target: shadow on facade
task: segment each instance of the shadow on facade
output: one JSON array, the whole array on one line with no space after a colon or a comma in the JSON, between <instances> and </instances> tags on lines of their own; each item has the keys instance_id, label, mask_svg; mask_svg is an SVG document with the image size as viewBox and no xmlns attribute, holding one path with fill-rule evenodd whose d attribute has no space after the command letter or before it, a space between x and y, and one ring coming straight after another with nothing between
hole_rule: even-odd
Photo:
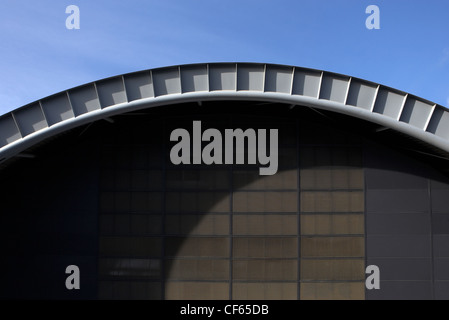
<instances>
[{"instance_id":1,"label":"shadow on facade","mask_svg":"<svg viewBox=\"0 0 449 320\"><path fill-rule=\"evenodd\" d=\"M300 216L317 213L323 216L348 213L365 215L370 189L396 189L395 181L376 181L376 174L390 171L405 181L415 181L418 189L426 188L430 180L446 185L446 177L431 167L447 168L446 160L423 154L433 152L391 132L376 132L375 125L331 113L300 107L291 110L285 105L230 102L211 102L167 107L114 117L114 123L102 121L73 130L53 140L33 147L26 158L16 158L0 172L2 245L4 257L0 279L1 283L0 296L6 298L94 299L99 298L164 299L188 299L206 296L223 299L247 296L255 290L269 290L262 285L276 284L280 296L273 298L301 298L299 283L310 275L300 269L301 258L313 251L302 244L301 236L305 232L312 246L317 244L311 240L324 235L302 229ZM259 165L187 166L174 166L169 162L170 130L182 127L191 130L192 120L202 120L205 128L279 128L279 171L275 176L261 177L258 173ZM82 271L82 290L76 292L65 289L65 266L77 264ZM365 261L365 236L363 231L349 236L362 238L363 256L357 251L347 253ZM354 279L348 274L348 282L361 282L364 276L359 270ZM313 290L312 285L303 290Z\"/></svg>"}]
</instances>

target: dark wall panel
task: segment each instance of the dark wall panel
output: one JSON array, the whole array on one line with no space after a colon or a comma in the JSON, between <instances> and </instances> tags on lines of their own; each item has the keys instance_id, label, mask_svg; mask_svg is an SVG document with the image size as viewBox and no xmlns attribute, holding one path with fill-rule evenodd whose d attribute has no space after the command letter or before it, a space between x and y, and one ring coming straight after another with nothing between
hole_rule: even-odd
<instances>
[{"instance_id":1,"label":"dark wall panel","mask_svg":"<svg viewBox=\"0 0 449 320\"><path fill-rule=\"evenodd\" d=\"M443 234L445 235L438 234L433 236L434 254L435 257L449 257L449 235Z\"/></svg>"},{"instance_id":2,"label":"dark wall panel","mask_svg":"<svg viewBox=\"0 0 449 320\"><path fill-rule=\"evenodd\" d=\"M415 235L430 234L431 230L429 214L403 213L377 214L369 213L367 215L367 234L402 235Z\"/></svg>"},{"instance_id":3,"label":"dark wall panel","mask_svg":"<svg viewBox=\"0 0 449 320\"><path fill-rule=\"evenodd\" d=\"M35 157L31 159L19 159L6 170L0 171L0 201L2 208L0 215L0 253L2 251L0 281L0 298L19 299L95 299L97 294L97 279L98 225L97 221L98 203L98 170L96 166L96 154L95 139L69 135L66 141L58 140L30 153ZM69 265L77 265L80 270L81 290L68 290L64 284L69 275L64 272ZM79 143L74 143L73 138Z\"/></svg>"},{"instance_id":4,"label":"dark wall panel","mask_svg":"<svg viewBox=\"0 0 449 320\"><path fill-rule=\"evenodd\" d=\"M384 281L388 280L393 281L427 281L431 282L432 276L432 269L431 258L375 258L367 257L367 264L370 265L374 264L379 267L380 271L381 280Z\"/></svg>"},{"instance_id":5,"label":"dark wall panel","mask_svg":"<svg viewBox=\"0 0 449 320\"><path fill-rule=\"evenodd\" d=\"M426 234L422 235L407 235L384 234L380 235L367 235L367 251L371 257L377 257L432 257L432 245L430 236Z\"/></svg>"},{"instance_id":6,"label":"dark wall panel","mask_svg":"<svg viewBox=\"0 0 449 320\"><path fill-rule=\"evenodd\" d=\"M434 255L434 259L435 299L449 299L449 184L445 181L431 180L432 216L433 243Z\"/></svg>"},{"instance_id":7,"label":"dark wall panel","mask_svg":"<svg viewBox=\"0 0 449 320\"><path fill-rule=\"evenodd\" d=\"M398 150L394 150L374 144L367 144L365 151L366 206L367 265L376 265L380 268L381 290L366 290L366 299L432 299L434 295L433 278L434 278L433 261L431 205L429 189L429 177L431 170L421 163L402 153Z\"/></svg>"},{"instance_id":8,"label":"dark wall panel","mask_svg":"<svg viewBox=\"0 0 449 320\"><path fill-rule=\"evenodd\" d=\"M433 292L432 283L429 281L380 281L380 290L366 290L366 299L369 300L428 300L433 299Z\"/></svg>"},{"instance_id":9,"label":"dark wall panel","mask_svg":"<svg viewBox=\"0 0 449 320\"><path fill-rule=\"evenodd\" d=\"M429 211L428 193L426 189L373 189L368 187L366 199L368 204L367 209L367 213L425 213ZM384 174L385 179L390 179L387 172ZM367 173L367 181L369 181L369 176Z\"/></svg>"},{"instance_id":10,"label":"dark wall panel","mask_svg":"<svg viewBox=\"0 0 449 320\"><path fill-rule=\"evenodd\" d=\"M434 284L435 290L435 299L440 300L448 300L449 298L449 281L435 281L435 286Z\"/></svg>"}]
</instances>

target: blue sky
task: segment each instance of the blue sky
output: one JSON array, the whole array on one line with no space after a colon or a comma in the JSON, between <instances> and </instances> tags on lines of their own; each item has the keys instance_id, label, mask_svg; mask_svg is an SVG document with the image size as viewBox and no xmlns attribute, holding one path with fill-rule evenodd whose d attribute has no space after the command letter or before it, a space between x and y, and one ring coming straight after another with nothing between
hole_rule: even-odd
<instances>
[{"instance_id":1,"label":"blue sky","mask_svg":"<svg viewBox=\"0 0 449 320\"><path fill-rule=\"evenodd\" d=\"M190 63L227 61L276 63L320 69L349 75L376 82L402 90L445 106L449 106L449 1L445 0L270 0L188 0L131 0L127 1L83 0L62 1L58 0L2 0L0 4L0 114L50 95L85 83L120 74L151 68ZM66 7L73 4L80 8L81 30L67 30L66 25ZM365 26L366 15L365 10L368 5L377 5L380 10L380 30L368 30Z\"/></svg>"}]
</instances>

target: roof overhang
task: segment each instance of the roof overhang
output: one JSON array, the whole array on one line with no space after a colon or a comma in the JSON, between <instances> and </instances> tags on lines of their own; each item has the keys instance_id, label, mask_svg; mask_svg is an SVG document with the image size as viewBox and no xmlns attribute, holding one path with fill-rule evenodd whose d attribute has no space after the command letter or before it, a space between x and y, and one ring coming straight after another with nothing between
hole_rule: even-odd
<instances>
[{"instance_id":1,"label":"roof overhang","mask_svg":"<svg viewBox=\"0 0 449 320\"><path fill-rule=\"evenodd\" d=\"M241 100L283 103L299 107L304 106L336 112L372 122L386 128L390 128L422 141L444 151L449 153L449 111L441 106L409 94L385 86L349 76L323 71L291 66L251 63L212 63L176 66L149 70L132 73L101 80L68 90L40 100L3 115L0 119L0 163L14 156L47 138L82 125L119 114L154 107L190 102L234 100Z\"/></svg>"}]
</instances>

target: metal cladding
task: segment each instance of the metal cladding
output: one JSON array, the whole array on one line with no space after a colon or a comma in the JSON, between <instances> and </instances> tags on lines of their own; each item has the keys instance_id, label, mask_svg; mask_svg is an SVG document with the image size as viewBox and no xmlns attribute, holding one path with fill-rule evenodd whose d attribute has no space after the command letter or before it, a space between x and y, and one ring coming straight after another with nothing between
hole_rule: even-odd
<instances>
[{"instance_id":1,"label":"metal cladding","mask_svg":"<svg viewBox=\"0 0 449 320\"><path fill-rule=\"evenodd\" d=\"M0 163L46 138L78 126L114 115L146 108L193 101L234 100L252 100L284 103L299 107L304 106L333 111L363 119L398 131L423 141L449 153L449 111L444 107L409 94L378 84L352 77L323 71L291 66L251 63L207 63L205 64L183 65L149 70L132 73L101 80L68 90L40 100L3 115L0 119Z\"/></svg>"}]
</instances>

